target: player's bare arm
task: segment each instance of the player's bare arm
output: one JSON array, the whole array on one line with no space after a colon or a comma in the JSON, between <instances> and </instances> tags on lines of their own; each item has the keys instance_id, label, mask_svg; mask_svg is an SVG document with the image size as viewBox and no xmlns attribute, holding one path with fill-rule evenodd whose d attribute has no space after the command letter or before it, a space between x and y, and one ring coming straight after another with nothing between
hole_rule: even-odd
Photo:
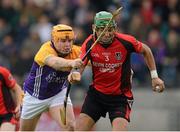
<instances>
[{"instance_id":1,"label":"player's bare arm","mask_svg":"<svg viewBox=\"0 0 180 132\"><path fill-rule=\"evenodd\" d=\"M143 55L146 63L150 71L151 76L152 80L152 86L154 91L159 92L163 92L165 87L164 82L158 77L158 73L157 72L154 58L152 53L151 50L147 45L143 44L142 46L142 50L141 52Z\"/></svg>"},{"instance_id":2,"label":"player's bare arm","mask_svg":"<svg viewBox=\"0 0 180 132\"><path fill-rule=\"evenodd\" d=\"M77 59L73 60L66 59L59 57L54 56L50 56L45 59L45 64L57 70L64 71L69 71L73 68L79 68L82 64L82 63L81 59Z\"/></svg>"},{"instance_id":3,"label":"player's bare arm","mask_svg":"<svg viewBox=\"0 0 180 132\"><path fill-rule=\"evenodd\" d=\"M12 88L12 92L13 92L16 99L15 98L16 103L15 101L16 105L16 107L14 112L15 112L16 119L17 118L21 117L20 116L20 111L22 100L22 92L23 92L20 86L16 83L13 89Z\"/></svg>"}]
</instances>

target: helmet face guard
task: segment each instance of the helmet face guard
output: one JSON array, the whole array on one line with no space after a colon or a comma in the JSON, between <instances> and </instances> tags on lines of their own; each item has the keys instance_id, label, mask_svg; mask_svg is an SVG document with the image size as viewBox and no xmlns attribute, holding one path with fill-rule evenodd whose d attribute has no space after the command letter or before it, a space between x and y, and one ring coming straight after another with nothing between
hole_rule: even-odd
<instances>
[{"instance_id":1,"label":"helmet face guard","mask_svg":"<svg viewBox=\"0 0 180 132\"><path fill-rule=\"evenodd\" d=\"M95 28L94 33L94 35L96 31L96 36L98 31L99 33L99 29L104 29L109 23L109 28L113 29L115 32L116 25L115 20L111 18L114 16L110 13L105 11L100 11L102 12L98 12L95 16L94 21ZM111 35L107 37L102 36L100 40L98 41L103 45L107 45L111 44L114 38L114 34L112 34L112 29L110 32ZM108 28L106 32L109 32L109 30Z\"/></svg>"},{"instance_id":2,"label":"helmet face guard","mask_svg":"<svg viewBox=\"0 0 180 132\"><path fill-rule=\"evenodd\" d=\"M72 29L72 27L62 24L60 24L55 26L54 26L51 33L52 40L55 44L56 43L61 39L67 39L68 38L73 40L74 38L74 33Z\"/></svg>"},{"instance_id":3,"label":"helmet face guard","mask_svg":"<svg viewBox=\"0 0 180 132\"><path fill-rule=\"evenodd\" d=\"M101 11L101 12L96 13L94 20L94 25L98 28L102 27L106 27L110 20L113 16L111 13L105 11ZM115 20L112 20L110 23L109 27L115 27L116 25Z\"/></svg>"}]
</instances>

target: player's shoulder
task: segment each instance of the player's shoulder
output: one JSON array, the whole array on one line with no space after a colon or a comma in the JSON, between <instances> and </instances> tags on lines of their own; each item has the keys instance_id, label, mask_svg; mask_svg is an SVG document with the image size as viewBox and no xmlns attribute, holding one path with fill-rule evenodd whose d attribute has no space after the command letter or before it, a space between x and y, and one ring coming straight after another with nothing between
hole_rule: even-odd
<instances>
[{"instance_id":1,"label":"player's shoulder","mask_svg":"<svg viewBox=\"0 0 180 132\"><path fill-rule=\"evenodd\" d=\"M0 66L0 73L4 74L5 73L9 73L9 71L6 67Z\"/></svg>"},{"instance_id":2,"label":"player's shoulder","mask_svg":"<svg viewBox=\"0 0 180 132\"><path fill-rule=\"evenodd\" d=\"M36 54L34 58L34 61L40 65L43 66L44 64L44 62L46 58L47 57L51 55L55 56L59 56L58 55L57 53L51 45L51 41L47 41L49 42L46 42L43 44L42 45L38 52Z\"/></svg>"},{"instance_id":3,"label":"player's shoulder","mask_svg":"<svg viewBox=\"0 0 180 132\"><path fill-rule=\"evenodd\" d=\"M89 42L93 41L94 37L93 39L93 34L90 34L85 40L83 44L87 44Z\"/></svg>"},{"instance_id":4,"label":"player's shoulder","mask_svg":"<svg viewBox=\"0 0 180 132\"><path fill-rule=\"evenodd\" d=\"M81 46L76 45L72 45L72 52L70 53L74 56L73 59L75 57L76 59L77 55L78 57L81 51Z\"/></svg>"},{"instance_id":5,"label":"player's shoulder","mask_svg":"<svg viewBox=\"0 0 180 132\"><path fill-rule=\"evenodd\" d=\"M0 74L4 76L5 77L7 77L10 73L10 72L6 67L0 66Z\"/></svg>"},{"instance_id":6,"label":"player's shoulder","mask_svg":"<svg viewBox=\"0 0 180 132\"><path fill-rule=\"evenodd\" d=\"M121 39L129 42L133 42L137 39L135 37L129 34L121 33L117 33L119 32L115 33L115 36L119 39Z\"/></svg>"},{"instance_id":7,"label":"player's shoulder","mask_svg":"<svg viewBox=\"0 0 180 132\"><path fill-rule=\"evenodd\" d=\"M51 49L52 48L51 43L51 41L46 41L48 42L44 42L40 48L41 49Z\"/></svg>"},{"instance_id":8,"label":"player's shoulder","mask_svg":"<svg viewBox=\"0 0 180 132\"><path fill-rule=\"evenodd\" d=\"M81 48L81 46L73 44L72 46L72 50L79 51Z\"/></svg>"},{"instance_id":9,"label":"player's shoulder","mask_svg":"<svg viewBox=\"0 0 180 132\"><path fill-rule=\"evenodd\" d=\"M87 40L93 39L93 34L90 34L87 38Z\"/></svg>"},{"instance_id":10,"label":"player's shoulder","mask_svg":"<svg viewBox=\"0 0 180 132\"><path fill-rule=\"evenodd\" d=\"M78 58L81 52L80 48L81 50L80 46L72 44L74 45L72 45L72 49L70 53L71 54L67 54L69 55L64 58L66 59L74 59Z\"/></svg>"},{"instance_id":11,"label":"player's shoulder","mask_svg":"<svg viewBox=\"0 0 180 132\"><path fill-rule=\"evenodd\" d=\"M43 43L39 50L36 54L37 55L41 54L45 54L45 52L48 53L50 53L48 52L56 54L56 52L52 46L51 45L51 41L46 41L48 42Z\"/></svg>"}]
</instances>

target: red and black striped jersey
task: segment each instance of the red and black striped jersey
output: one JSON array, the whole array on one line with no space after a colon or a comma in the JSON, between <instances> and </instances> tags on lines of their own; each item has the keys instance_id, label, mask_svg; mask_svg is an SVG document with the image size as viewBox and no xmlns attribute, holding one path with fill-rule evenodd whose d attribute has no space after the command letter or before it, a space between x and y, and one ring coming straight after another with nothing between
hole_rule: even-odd
<instances>
[{"instance_id":1,"label":"red and black striped jersey","mask_svg":"<svg viewBox=\"0 0 180 132\"><path fill-rule=\"evenodd\" d=\"M3 67L0 66L0 73L4 79L5 83L8 88L14 88L14 87L16 83L16 82L9 70L7 68ZM2 80L0 80L0 115L7 114L8 112L5 106L5 103L3 97L2 89L3 87L4 89ZM8 98L10 97L5 97Z\"/></svg>"},{"instance_id":2,"label":"red and black striped jersey","mask_svg":"<svg viewBox=\"0 0 180 132\"><path fill-rule=\"evenodd\" d=\"M131 53L135 52L137 53L141 52L142 47L142 43L141 42L136 40L133 36L128 35L119 33L115 33L115 37L112 44L111 45L107 47L103 47L100 43L97 43L92 49L88 57L90 59L92 66L93 78L93 82L92 84L95 89L105 94L118 95L123 94L126 96L130 97L132 96L131 87L131 83L130 79L131 75L131 66L130 61ZM81 51L82 49L81 58L85 55L85 54L88 48L93 44L94 40L94 39L93 35L90 35L85 41L82 46ZM88 59L86 59L84 64L87 64Z\"/></svg>"}]
</instances>

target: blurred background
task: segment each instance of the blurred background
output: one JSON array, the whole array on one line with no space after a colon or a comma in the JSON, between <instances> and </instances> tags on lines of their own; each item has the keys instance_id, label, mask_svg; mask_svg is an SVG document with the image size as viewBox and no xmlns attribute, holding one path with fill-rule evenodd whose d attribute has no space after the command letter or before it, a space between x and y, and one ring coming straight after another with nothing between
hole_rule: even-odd
<instances>
[{"instance_id":1,"label":"blurred background","mask_svg":"<svg viewBox=\"0 0 180 132\"><path fill-rule=\"evenodd\" d=\"M159 75L165 82L166 87L166 91L160 95L151 91L151 84L150 75L142 57L142 56L135 54L132 55L132 69L134 70L133 85L134 96L135 100L133 108L129 130L180 130L180 58L180 0L13 0L0 0L0 64L9 68L17 80L22 85L24 80L28 74L32 64L34 56L44 41L50 40L51 34L50 34L52 26L59 23L71 25L75 31L76 37L75 44L81 46L82 43L87 36L92 33L91 26L93 22L93 18L96 12L104 10L112 12L123 5L123 9L120 14L116 19L119 31L123 33L127 33L132 35L149 46L153 52L156 62ZM87 67L83 75L83 78L80 84L74 85L71 92L71 95L76 115L78 115L86 92L91 81L91 67ZM41 120L38 126L37 130L59 130L56 123L51 121L51 120L47 114L42 116ZM111 130L109 119L101 119L94 128L94 130ZM48 122L52 124L51 127L46 125Z\"/></svg>"}]
</instances>

